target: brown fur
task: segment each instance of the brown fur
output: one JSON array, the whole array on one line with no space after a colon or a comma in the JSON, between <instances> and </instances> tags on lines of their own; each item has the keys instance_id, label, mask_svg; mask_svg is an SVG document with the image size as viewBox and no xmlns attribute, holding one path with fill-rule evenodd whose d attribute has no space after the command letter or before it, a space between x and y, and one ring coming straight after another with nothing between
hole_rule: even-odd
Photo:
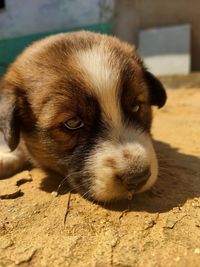
<instances>
[{"instance_id":1,"label":"brown fur","mask_svg":"<svg viewBox=\"0 0 200 267\"><path fill-rule=\"evenodd\" d=\"M1 101L0 112L1 129L11 150L15 150L21 137L25 145L21 148L28 152L33 162L38 164L45 169L55 171L62 175L66 175L68 171L69 167L62 159L72 154L75 149L90 140L95 133L100 127L99 123L100 119L100 107L98 101L93 93L92 85L83 72L75 55L79 52L91 49L93 47L101 45L106 52L110 54L109 63L110 67L115 69L119 74L119 89L118 94L121 99L121 105L124 112L124 120L128 123L133 120L149 132L151 123L151 104L162 106L166 98L163 87L157 80L157 79L146 71L141 60L131 46L120 41L116 38L88 32L77 32L79 33L63 34L56 35L37 42L26 49L9 68L2 81L0 88ZM80 117L84 122L84 128L77 131L66 131L63 126L66 120L75 116ZM133 115L132 109L135 104L140 104L140 111ZM107 159L107 164L114 166L116 161ZM154 94L154 90L159 92ZM125 152L124 157L128 157Z\"/></svg>"}]
</instances>

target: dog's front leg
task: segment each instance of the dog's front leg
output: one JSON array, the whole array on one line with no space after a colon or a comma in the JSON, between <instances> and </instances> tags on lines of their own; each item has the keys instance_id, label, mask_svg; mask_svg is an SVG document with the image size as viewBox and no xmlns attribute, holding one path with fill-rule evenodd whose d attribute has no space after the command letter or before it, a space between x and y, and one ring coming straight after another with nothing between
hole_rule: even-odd
<instances>
[{"instance_id":1,"label":"dog's front leg","mask_svg":"<svg viewBox=\"0 0 200 267\"><path fill-rule=\"evenodd\" d=\"M19 148L12 152L1 152L0 150L0 179L9 177L13 175L27 167L29 163L24 153L23 148L22 150L20 146Z\"/></svg>"}]
</instances>

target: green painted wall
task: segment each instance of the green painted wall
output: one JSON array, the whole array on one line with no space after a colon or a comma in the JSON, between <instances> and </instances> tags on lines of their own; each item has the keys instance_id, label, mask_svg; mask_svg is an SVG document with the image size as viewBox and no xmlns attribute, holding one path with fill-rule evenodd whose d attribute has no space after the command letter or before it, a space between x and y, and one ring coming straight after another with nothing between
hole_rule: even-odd
<instances>
[{"instance_id":1,"label":"green painted wall","mask_svg":"<svg viewBox=\"0 0 200 267\"><path fill-rule=\"evenodd\" d=\"M13 62L17 55L27 46L32 42L42 38L49 35L55 34L61 32L77 31L82 29L87 30L89 30L102 33L112 34L112 25L109 21L109 23L105 23L101 24L87 26L79 28L68 30L61 30L54 32L39 33L37 34L26 36L9 39L4 40L0 40L0 75L2 75L5 71L10 63Z\"/></svg>"}]
</instances>

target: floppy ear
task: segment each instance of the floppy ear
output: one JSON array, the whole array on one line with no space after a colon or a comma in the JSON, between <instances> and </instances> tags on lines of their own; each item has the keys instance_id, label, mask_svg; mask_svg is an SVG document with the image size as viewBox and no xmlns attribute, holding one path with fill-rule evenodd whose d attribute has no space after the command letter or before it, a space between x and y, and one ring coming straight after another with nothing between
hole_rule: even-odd
<instances>
[{"instance_id":1,"label":"floppy ear","mask_svg":"<svg viewBox=\"0 0 200 267\"><path fill-rule=\"evenodd\" d=\"M147 71L145 71L145 78L147 82L149 88L150 94L150 101L151 105L155 105L159 107L160 109L165 104L167 97L165 90L162 84L154 75Z\"/></svg>"},{"instance_id":2,"label":"floppy ear","mask_svg":"<svg viewBox=\"0 0 200 267\"><path fill-rule=\"evenodd\" d=\"M2 88L5 90L0 90L0 129L4 135L5 140L11 150L11 151L15 150L19 142L20 136L20 128L17 113L16 97L12 94L7 92L6 88Z\"/></svg>"}]
</instances>

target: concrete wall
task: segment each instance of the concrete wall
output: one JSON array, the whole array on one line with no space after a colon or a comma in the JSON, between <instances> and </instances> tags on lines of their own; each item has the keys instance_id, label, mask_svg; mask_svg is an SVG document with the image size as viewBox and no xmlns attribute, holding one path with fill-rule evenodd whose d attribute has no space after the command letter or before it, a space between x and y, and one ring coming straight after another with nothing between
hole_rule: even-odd
<instances>
[{"instance_id":1,"label":"concrete wall","mask_svg":"<svg viewBox=\"0 0 200 267\"><path fill-rule=\"evenodd\" d=\"M76 27L101 23L110 19L112 15L113 5L113 0L41 0L6 0L6 9L0 11L0 39L4 39L44 32L50 32L65 29L70 29Z\"/></svg>"},{"instance_id":2,"label":"concrete wall","mask_svg":"<svg viewBox=\"0 0 200 267\"><path fill-rule=\"evenodd\" d=\"M138 34L139 30L157 27L166 26L170 26L182 24L191 24L191 41L192 63L192 70L200 70L200 0L175 0L177 1L171 0L166 1L156 0L116 0L115 2L114 31L116 35L125 40L138 45Z\"/></svg>"}]
</instances>

